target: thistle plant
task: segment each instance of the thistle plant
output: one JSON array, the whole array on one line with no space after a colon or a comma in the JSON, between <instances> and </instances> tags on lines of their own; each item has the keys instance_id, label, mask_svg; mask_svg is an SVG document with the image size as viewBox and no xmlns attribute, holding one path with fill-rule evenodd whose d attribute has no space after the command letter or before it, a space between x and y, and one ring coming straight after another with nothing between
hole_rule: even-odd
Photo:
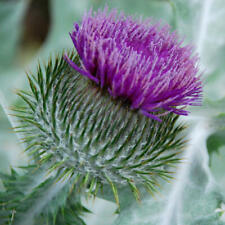
<instances>
[{"instance_id":1,"label":"thistle plant","mask_svg":"<svg viewBox=\"0 0 225 225\"><path fill-rule=\"evenodd\" d=\"M30 91L20 91L19 95L25 104L14 109L21 125L16 127L16 131L22 133L26 147L25 151L31 156L36 169L33 173L46 172L55 183L62 182L66 188L66 198L62 205L67 212L75 211L77 202L71 202L70 195L77 196L81 194L98 195L99 187L110 186L119 207L119 188L129 186L136 199L140 201L139 187L145 187L151 194L156 191L160 179L172 179L171 169L181 158L180 154L185 146L185 139L183 131L185 127L178 119L180 115L188 115L187 105L199 105L201 101L202 85L198 70L198 57L193 54L193 48L189 45L184 45L175 32L171 33L169 26L158 23L154 24L149 21L136 20L114 11L110 12L106 9L95 13L91 11L85 15L80 25L74 23L74 29L70 35L77 52L69 51L50 59L44 67L38 66L37 75L28 75ZM17 192L13 192L10 199L17 197L17 201L1 200L3 215L6 224L20 224L19 211L24 199L30 199L25 193L20 199ZM37 212L34 218L41 218L42 224L47 224L46 216L53 224L67 224L65 221L58 222L60 218L60 203L58 208L53 210L46 209L48 213ZM85 208L80 207L77 211L77 220L68 224L77 224L82 223L79 215L81 211L86 212ZM40 190L36 188L34 193L38 194Z\"/></svg>"}]
</instances>

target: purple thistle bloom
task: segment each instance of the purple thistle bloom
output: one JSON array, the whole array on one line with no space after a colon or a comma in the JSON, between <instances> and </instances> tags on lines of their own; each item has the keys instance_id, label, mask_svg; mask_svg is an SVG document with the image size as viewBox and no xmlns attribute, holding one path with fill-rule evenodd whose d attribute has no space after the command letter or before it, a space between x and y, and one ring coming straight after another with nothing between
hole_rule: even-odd
<instances>
[{"instance_id":1,"label":"purple thistle bloom","mask_svg":"<svg viewBox=\"0 0 225 225\"><path fill-rule=\"evenodd\" d=\"M75 22L74 29L70 35L81 61L81 68L77 65L66 56L68 62L72 68L101 86L101 88L107 88L111 96L115 98L119 97L129 101L132 109L139 109L144 115L160 121L159 116L165 115L171 112L181 115L187 115L189 112L183 109L189 105L199 105L201 101L202 83L198 71L198 57L193 54L193 49L190 45L182 46L182 41L179 41L175 32L171 33L168 25L162 27L159 23L153 24L149 21L140 21L134 20L131 16L127 17L123 14L118 15L116 9L108 13L108 9L103 10L93 14L91 10L85 15L80 26Z\"/></svg>"}]
</instances>

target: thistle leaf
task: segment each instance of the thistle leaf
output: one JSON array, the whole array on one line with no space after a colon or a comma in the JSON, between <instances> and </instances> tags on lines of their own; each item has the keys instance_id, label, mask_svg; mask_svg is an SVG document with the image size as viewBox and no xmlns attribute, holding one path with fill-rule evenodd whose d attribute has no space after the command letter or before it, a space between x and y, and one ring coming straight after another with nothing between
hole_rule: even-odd
<instances>
[{"instance_id":1,"label":"thistle leaf","mask_svg":"<svg viewBox=\"0 0 225 225\"><path fill-rule=\"evenodd\" d=\"M46 177L46 173L44 168L38 168L35 166L23 167L24 175L19 175L13 168L10 175L4 174L0 174L0 178L1 178L5 188L5 192L0 192L0 224L3 225L37 225L41 224L46 225L76 224L83 225L85 224L80 217L82 214L89 211L81 205L79 197L75 190L74 180L70 178L70 182L61 181L57 181L58 176L54 176Z\"/></svg>"}]
</instances>

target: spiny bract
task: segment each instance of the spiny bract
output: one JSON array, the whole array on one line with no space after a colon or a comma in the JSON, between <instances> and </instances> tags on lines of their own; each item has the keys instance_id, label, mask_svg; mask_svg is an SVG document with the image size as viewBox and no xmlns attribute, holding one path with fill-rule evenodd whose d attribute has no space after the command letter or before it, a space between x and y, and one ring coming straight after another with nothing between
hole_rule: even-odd
<instances>
[{"instance_id":1,"label":"spiny bract","mask_svg":"<svg viewBox=\"0 0 225 225\"><path fill-rule=\"evenodd\" d=\"M158 23L153 25L150 21L136 21L130 16L126 17L122 12L119 16L116 10L108 12L107 6L104 11L99 11L93 14L91 10L84 17L80 26L75 22L73 31L70 35L81 61L82 69L67 57L69 64L82 75L86 76L104 88L108 89L109 93L115 98L119 97L125 99L129 102L132 109L138 109L146 116L159 120L159 117L167 114L171 112L181 115L187 115L189 112L183 109L189 105L199 105L201 99L202 83L198 74L198 57L193 54L193 50L190 45L182 46L182 41L180 41L175 32L171 33L168 25L162 26Z\"/></svg>"},{"instance_id":2,"label":"spiny bract","mask_svg":"<svg viewBox=\"0 0 225 225\"><path fill-rule=\"evenodd\" d=\"M44 69L39 68L36 76L28 76L31 92L27 92L21 91L19 94L27 104L25 107L18 107L15 109L22 125L16 128L18 132L23 132L25 141L27 145L27 151L35 158L40 165L46 164L50 171L61 171L62 176L70 176L79 187L87 187L90 193L97 194L99 186L109 184L112 188L117 203L119 202L117 190L118 187L128 185L132 190L136 198L139 199L139 193L137 185L144 185L148 191L152 192L155 190L159 178L167 179L171 177L169 167L176 163L181 159L178 155L182 150L184 143L181 131L185 128L176 122L178 116L172 113L164 116L162 123L145 116L137 111L131 110L129 104L114 98L107 91L102 89L93 82L72 69L62 56L50 61ZM74 53L68 56L79 65L79 59Z\"/></svg>"}]
</instances>

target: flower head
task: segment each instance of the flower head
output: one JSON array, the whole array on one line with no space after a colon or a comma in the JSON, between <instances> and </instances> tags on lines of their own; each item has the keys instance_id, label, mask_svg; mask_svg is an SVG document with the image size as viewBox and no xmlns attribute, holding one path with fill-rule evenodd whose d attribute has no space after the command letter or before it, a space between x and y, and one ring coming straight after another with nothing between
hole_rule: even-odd
<instances>
[{"instance_id":1,"label":"flower head","mask_svg":"<svg viewBox=\"0 0 225 225\"><path fill-rule=\"evenodd\" d=\"M106 7L104 11L99 11L93 14L91 10L84 16L81 25L74 23L74 29L70 35L81 61L81 68L67 57L67 60L72 67L83 75L89 78L98 84L102 88L106 88L110 94L115 98L119 97L128 100L132 109L138 109L146 116L159 120L159 116L172 112L181 115L187 115L189 112L183 109L189 105L199 105L201 99L202 83L198 74L198 57L193 54L193 49L190 45L182 46L182 41L179 41L175 32L171 33L168 25L162 26L158 23L152 25L150 21L140 21L134 20L131 16L127 17L123 14L118 15L116 10L109 12Z\"/></svg>"}]
</instances>

